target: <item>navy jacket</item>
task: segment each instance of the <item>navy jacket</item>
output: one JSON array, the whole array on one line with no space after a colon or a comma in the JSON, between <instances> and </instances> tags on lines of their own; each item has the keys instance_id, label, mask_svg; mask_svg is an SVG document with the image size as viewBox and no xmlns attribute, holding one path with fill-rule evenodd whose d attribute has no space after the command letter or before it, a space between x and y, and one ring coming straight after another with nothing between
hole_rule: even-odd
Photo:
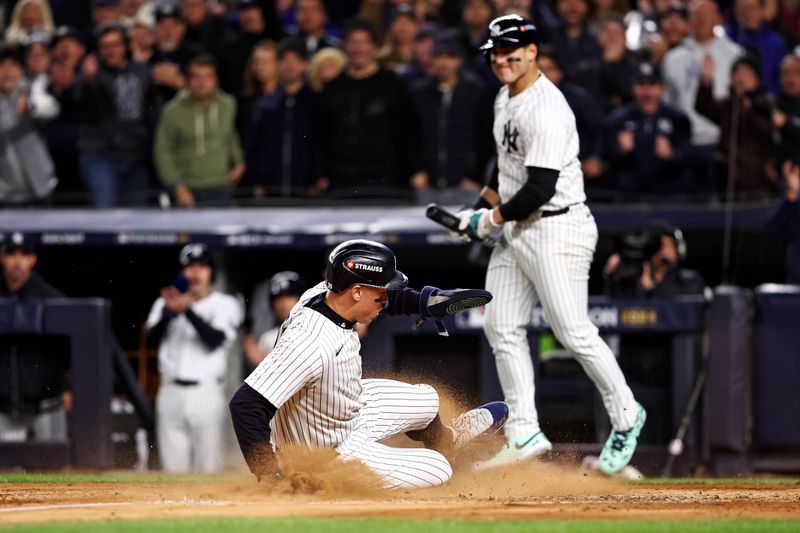
<instances>
[{"instance_id":1,"label":"navy jacket","mask_svg":"<svg viewBox=\"0 0 800 533\"><path fill-rule=\"evenodd\" d=\"M273 94L263 96L256 101L253 107L253 117L245 149L247 171L242 186L252 186L260 185L267 188L267 194L271 196L287 196L303 194L309 182L312 139L311 120L314 96L309 87L305 86L295 95L287 95L281 88Z\"/></svg>"},{"instance_id":2,"label":"navy jacket","mask_svg":"<svg viewBox=\"0 0 800 533\"><path fill-rule=\"evenodd\" d=\"M773 235L787 242L786 259L785 265L786 269L786 283L793 284L800 284L800 201L791 202L784 199L768 222L768 231Z\"/></svg>"},{"instance_id":3,"label":"navy jacket","mask_svg":"<svg viewBox=\"0 0 800 533\"><path fill-rule=\"evenodd\" d=\"M616 189L621 192L654 193L673 193L688 192L690 188L690 177L687 156L691 141L691 126L688 118L682 111L662 103L654 115L648 116L641 111L635 102L613 111L609 118L607 141L607 155L615 176ZM658 157L655 153L655 139L657 135L665 135L672 145L673 157L669 160ZM631 152L624 153L620 150L617 139L618 133L626 130L634 132L635 146Z\"/></svg>"}]
</instances>

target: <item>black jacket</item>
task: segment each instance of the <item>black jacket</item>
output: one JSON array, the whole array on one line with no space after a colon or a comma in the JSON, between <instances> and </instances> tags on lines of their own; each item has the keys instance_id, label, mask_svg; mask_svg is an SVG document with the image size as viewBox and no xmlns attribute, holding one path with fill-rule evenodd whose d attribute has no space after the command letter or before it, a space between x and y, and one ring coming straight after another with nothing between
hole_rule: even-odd
<instances>
[{"instance_id":1,"label":"black jacket","mask_svg":"<svg viewBox=\"0 0 800 533\"><path fill-rule=\"evenodd\" d=\"M176 49L168 54L161 51L156 47L149 61L151 67L157 64L165 62L175 64L185 75L189 64L197 55L203 53L203 49L199 46L184 39ZM171 87L160 85L154 83L154 89L156 94L159 111L171 99L176 95L178 91Z\"/></svg>"},{"instance_id":2,"label":"black jacket","mask_svg":"<svg viewBox=\"0 0 800 533\"><path fill-rule=\"evenodd\" d=\"M783 127L776 130L777 138L777 162L780 168L785 160L789 160L796 164L800 164L800 96L796 96L792 97L782 93L778 99L776 107L786 115L786 121Z\"/></svg>"},{"instance_id":3,"label":"black jacket","mask_svg":"<svg viewBox=\"0 0 800 533\"><path fill-rule=\"evenodd\" d=\"M604 150L603 135L603 124L605 120L604 114L591 94L580 86L569 82L562 82L558 87L564 95L575 116L579 140L579 157L581 161L589 157L603 157Z\"/></svg>"},{"instance_id":4,"label":"black jacket","mask_svg":"<svg viewBox=\"0 0 800 533\"><path fill-rule=\"evenodd\" d=\"M131 161L148 159L152 140L152 127L154 123L154 96L147 64L130 61L126 68L118 71L109 69L101 65L97 74L93 80L80 79L76 88L81 107L82 117L79 146L82 151L91 152L121 160Z\"/></svg>"},{"instance_id":5,"label":"black jacket","mask_svg":"<svg viewBox=\"0 0 800 533\"><path fill-rule=\"evenodd\" d=\"M275 94L263 96L255 102L252 112L252 120L245 149L247 171L242 186L260 185L267 188L267 194L271 196L289 196L303 194L310 181L310 160L312 143L311 120L313 109L314 93L305 85L296 95L289 96L282 90L278 90Z\"/></svg>"},{"instance_id":6,"label":"black jacket","mask_svg":"<svg viewBox=\"0 0 800 533\"><path fill-rule=\"evenodd\" d=\"M425 78L412 84L411 93L420 119L422 138L422 160L419 165L427 171L431 180L431 186L435 188L456 187L463 178L469 178L479 184L483 184L483 174L487 164L493 153L492 124L492 99L484 83L475 75L468 71L463 71L451 95L446 99L434 77Z\"/></svg>"},{"instance_id":7,"label":"black jacket","mask_svg":"<svg viewBox=\"0 0 800 533\"><path fill-rule=\"evenodd\" d=\"M27 334L0 334L0 412L13 415L29 415L39 413L42 400L60 397L64 389L64 375L69 365L68 339L57 337L26 333ZM64 297L63 293L53 287L34 271L29 280L15 293L11 293L6 284L4 278L0 275L0 298L8 299L3 303L13 305L14 300L24 302L33 300Z\"/></svg>"},{"instance_id":8,"label":"black jacket","mask_svg":"<svg viewBox=\"0 0 800 533\"><path fill-rule=\"evenodd\" d=\"M419 168L414 168L417 158L419 133L417 120L412 101L403 82L393 73L381 69L373 75L365 79L356 80L343 73L328 84L321 93L315 115L315 177L328 177L331 181L331 189L350 189L353 195L362 196L370 188L380 188L374 193L391 195L394 188L408 188L408 180Z\"/></svg>"}]
</instances>

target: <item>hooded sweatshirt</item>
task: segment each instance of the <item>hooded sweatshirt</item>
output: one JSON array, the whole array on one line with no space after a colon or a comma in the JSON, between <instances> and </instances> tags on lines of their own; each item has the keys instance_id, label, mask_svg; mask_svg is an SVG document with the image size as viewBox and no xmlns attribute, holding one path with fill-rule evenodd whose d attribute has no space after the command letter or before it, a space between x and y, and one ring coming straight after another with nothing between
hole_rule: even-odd
<instances>
[{"instance_id":1,"label":"hooded sweatshirt","mask_svg":"<svg viewBox=\"0 0 800 533\"><path fill-rule=\"evenodd\" d=\"M179 182L193 189L224 187L228 185L228 172L236 165L243 162L243 153L235 127L236 105L234 98L218 90L209 106L203 105L192 99L188 92L183 90L165 106L156 131L154 155L158 177L165 185L174 186Z\"/></svg>"}]
</instances>

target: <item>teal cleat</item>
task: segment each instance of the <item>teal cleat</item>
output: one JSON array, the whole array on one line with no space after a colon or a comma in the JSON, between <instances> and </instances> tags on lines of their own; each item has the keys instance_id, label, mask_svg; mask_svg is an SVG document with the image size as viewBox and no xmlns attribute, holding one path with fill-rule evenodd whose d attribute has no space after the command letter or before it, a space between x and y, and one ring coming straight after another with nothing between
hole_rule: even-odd
<instances>
[{"instance_id":1,"label":"teal cleat","mask_svg":"<svg viewBox=\"0 0 800 533\"><path fill-rule=\"evenodd\" d=\"M602 473L609 475L614 474L622 470L630 461L635 451L638 441L639 436L646 420L646 411L641 405L637 403L638 411L638 417L633 427L625 431L612 430L600 454L598 467Z\"/></svg>"},{"instance_id":2,"label":"teal cleat","mask_svg":"<svg viewBox=\"0 0 800 533\"><path fill-rule=\"evenodd\" d=\"M552 445L543 432L539 431L529 438L522 438L511 441L507 441L505 445L496 455L485 461L474 463L473 470L479 471L516 464L536 458L545 454L552 450Z\"/></svg>"}]
</instances>

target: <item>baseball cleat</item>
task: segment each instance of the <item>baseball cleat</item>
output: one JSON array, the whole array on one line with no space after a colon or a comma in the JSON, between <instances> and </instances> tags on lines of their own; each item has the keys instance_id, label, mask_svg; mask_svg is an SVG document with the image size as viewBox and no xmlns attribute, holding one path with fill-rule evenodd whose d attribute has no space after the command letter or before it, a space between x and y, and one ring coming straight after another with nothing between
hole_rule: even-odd
<instances>
[{"instance_id":1,"label":"baseball cleat","mask_svg":"<svg viewBox=\"0 0 800 533\"><path fill-rule=\"evenodd\" d=\"M485 404L464 413L454 419L451 426L454 433L454 447L458 449L474 439L481 436L493 434L499 431L504 425L508 416L508 406L504 402L498 401L494 401Z\"/></svg>"},{"instance_id":2,"label":"baseball cleat","mask_svg":"<svg viewBox=\"0 0 800 533\"><path fill-rule=\"evenodd\" d=\"M625 431L612 430L601 452L598 465L601 472L608 475L614 474L622 470L628 463L631 459L637 446L639 436L646 420L646 411L641 405L637 403L638 411L638 416L634 426Z\"/></svg>"},{"instance_id":3,"label":"baseball cleat","mask_svg":"<svg viewBox=\"0 0 800 533\"><path fill-rule=\"evenodd\" d=\"M540 431L528 438L520 438L507 441L504 447L494 456L488 460L475 463L473 469L478 471L511 465L534 459L547 453L552 450L552 445L543 432Z\"/></svg>"}]
</instances>

